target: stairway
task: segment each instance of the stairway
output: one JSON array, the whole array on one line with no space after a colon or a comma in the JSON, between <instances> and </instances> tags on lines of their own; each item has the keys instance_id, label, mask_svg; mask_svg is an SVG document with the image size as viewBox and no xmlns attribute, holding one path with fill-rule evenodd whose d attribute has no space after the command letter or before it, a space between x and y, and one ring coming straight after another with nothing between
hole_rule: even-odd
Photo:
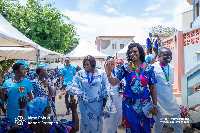
<instances>
[{"instance_id":1,"label":"stairway","mask_svg":"<svg viewBox=\"0 0 200 133\"><path fill-rule=\"evenodd\" d=\"M181 93L179 92L178 91L174 86L173 84L173 93L175 96L176 97L181 97Z\"/></svg>"}]
</instances>

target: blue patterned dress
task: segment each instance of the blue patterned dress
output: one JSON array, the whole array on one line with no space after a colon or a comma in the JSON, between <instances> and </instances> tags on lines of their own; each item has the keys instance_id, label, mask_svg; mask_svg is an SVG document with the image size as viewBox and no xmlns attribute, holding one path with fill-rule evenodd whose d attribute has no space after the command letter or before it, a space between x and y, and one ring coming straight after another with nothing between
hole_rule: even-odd
<instances>
[{"instance_id":1,"label":"blue patterned dress","mask_svg":"<svg viewBox=\"0 0 200 133\"><path fill-rule=\"evenodd\" d=\"M14 122L11 122L9 118L0 118L0 133L9 133L11 129L12 129L15 124Z\"/></svg>"},{"instance_id":2,"label":"blue patterned dress","mask_svg":"<svg viewBox=\"0 0 200 133\"><path fill-rule=\"evenodd\" d=\"M77 73L72 82L73 83L68 84L67 88L66 89L70 91L69 95L76 95L78 96L79 104L79 108L81 113L80 128L80 133L102 133L102 125L103 107L103 98L106 98L110 96L108 95L113 95L113 92L110 86L109 88L107 78L104 71L99 69L98 70L98 71L94 73L94 78L91 85L88 82L87 74L85 70L81 70ZM91 77L91 72L89 77ZM108 108L112 110L112 109L108 107Z\"/></svg>"},{"instance_id":3,"label":"blue patterned dress","mask_svg":"<svg viewBox=\"0 0 200 133\"><path fill-rule=\"evenodd\" d=\"M32 94L33 92L34 98L39 97L46 97L48 101L49 102L54 114L55 114L55 118L56 116L56 111L54 101L53 103L52 99L51 95L50 95L47 87L44 87L41 81L38 80L40 79L36 79L32 81L33 89ZM49 80L48 82L51 84ZM53 88L52 84L51 87Z\"/></svg>"},{"instance_id":4,"label":"blue patterned dress","mask_svg":"<svg viewBox=\"0 0 200 133\"><path fill-rule=\"evenodd\" d=\"M149 133L151 132L150 127L150 119L146 117L142 109L145 105L151 101L150 92L148 85L153 85L157 83L153 69L155 69L149 65L147 65L147 66L144 73L143 72L143 64L141 64L139 80L137 77L135 73L130 71L128 64L124 64L120 69L117 74L117 78L121 81L124 77L126 81L126 84L125 89L123 93L122 106L123 114L125 119L126 127L126 132L129 133L140 133L138 132L145 133Z\"/></svg>"}]
</instances>

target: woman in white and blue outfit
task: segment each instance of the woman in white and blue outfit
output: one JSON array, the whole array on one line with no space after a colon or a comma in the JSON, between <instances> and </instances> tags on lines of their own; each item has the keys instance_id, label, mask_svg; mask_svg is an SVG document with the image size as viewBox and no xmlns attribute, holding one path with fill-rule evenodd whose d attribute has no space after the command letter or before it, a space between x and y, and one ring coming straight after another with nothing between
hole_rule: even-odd
<instances>
[{"instance_id":1,"label":"woman in white and blue outfit","mask_svg":"<svg viewBox=\"0 0 200 133\"><path fill-rule=\"evenodd\" d=\"M103 98L106 98L113 94L111 88L107 88L108 84L105 72L104 71L100 69L96 69L96 62L93 56L87 55L83 60L83 64L84 70L80 70L76 75L73 80L66 88L70 95L76 95L78 96L79 104L79 108L81 113L80 128L80 133L102 133L102 127L103 107Z\"/></svg>"},{"instance_id":2,"label":"woman in white and blue outfit","mask_svg":"<svg viewBox=\"0 0 200 133\"><path fill-rule=\"evenodd\" d=\"M105 133L113 133L117 132L117 129L120 124L122 117L122 94L119 93L119 84L115 86L109 85L111 86L114 93L113 98L113 102L117 112L115 113L111 113L109 118L105 118L104 121L104 123ZM115 68L115 61L113 57L112 56L108 56L106 62L111 62L111 64L113 71L111 74L112 77L115 77L117 72L117 70Z\"/></svg>"}]
</instances>

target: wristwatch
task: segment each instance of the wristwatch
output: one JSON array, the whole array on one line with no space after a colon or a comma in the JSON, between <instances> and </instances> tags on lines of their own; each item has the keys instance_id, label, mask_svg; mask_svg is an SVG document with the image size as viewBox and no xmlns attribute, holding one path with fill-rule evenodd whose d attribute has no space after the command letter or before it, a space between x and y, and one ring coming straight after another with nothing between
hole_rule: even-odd
<instances>
[{"instance_id":1,"label":"wristwatch","mask_svg":"<svg viewBox=\"0 0 200 133\"><path fill-rule=\"evenodd\" d=\"M107 76L107 78L112 78L111 74L110 76Z\"/></svg>"},{"instance_id":2,"label":"wristwatch","mask_svg":"<svg viewBox=\"0 0 200 133\"><path fill-rule=\"evenodd\" d=\"M153 107L151 108L157 108L157 106L153 104Z\"/></svg>"}]
</instances>

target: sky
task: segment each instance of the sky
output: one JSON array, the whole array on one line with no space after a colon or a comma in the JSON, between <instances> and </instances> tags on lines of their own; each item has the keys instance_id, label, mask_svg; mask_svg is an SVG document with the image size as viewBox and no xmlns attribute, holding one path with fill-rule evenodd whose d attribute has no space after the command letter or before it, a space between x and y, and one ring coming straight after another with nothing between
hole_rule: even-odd
<instances>
[{"instance_id":1,"label":"sky","mask_svg":"<svg viewBox=\"0 0 200 133\"><path fill-rule=\"evenodd\" d=\"M182 13L192 9L192 6L185 0L45 0L40 3L43 5L50 3L54 3L52 7L56 7L58 11L59 10L70 18L70 20L65 20L66 23L74 23L75 27L80 39L84 38L89 42L93 44L95 43L96 37L101 36L135 36L143 26L148 33L150 27L160 25L170 27L174 27L180 31L182 28ZM27 0L19 0L21 4L25 4Z\"/></svg>"}]
</instances>

